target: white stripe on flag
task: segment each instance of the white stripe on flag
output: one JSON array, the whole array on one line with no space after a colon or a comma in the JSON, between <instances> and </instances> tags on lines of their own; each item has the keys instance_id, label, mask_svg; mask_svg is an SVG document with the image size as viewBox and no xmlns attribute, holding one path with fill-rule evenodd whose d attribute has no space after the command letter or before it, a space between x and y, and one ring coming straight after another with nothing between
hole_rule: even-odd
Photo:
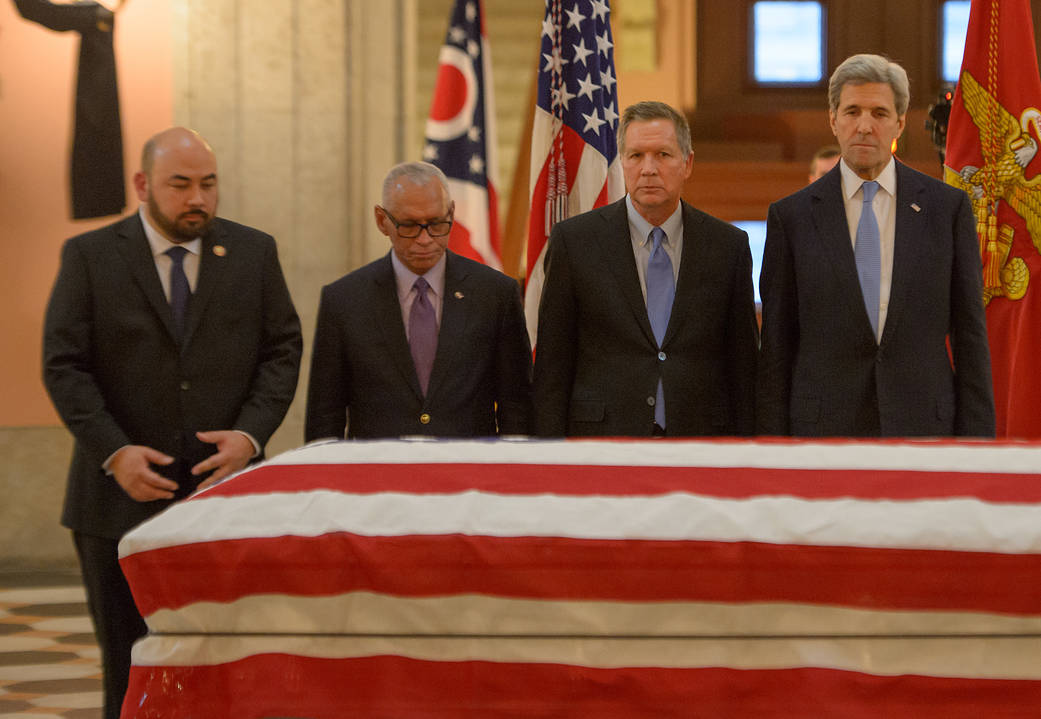
<instances>
[{"instance_id":1,"label":"white stripe on flag","mask_svg":"<svg viewBox=\"0 0 1041 719\"><path fill-rule=\"evenodd\" d=\"M1041 616L1021 617L982 612L874 610L783 602L722 603L718 602L535 600L469 594L431 597L406 597L359 591L327 596L303 596L280 594L249 595L229 602L196 602L174 610L161 609L146 617L152 633L194 634L205 633L263 634L276 627L281 634L557 636L672 637L889 636L1041 635Z\"/></svg>"},{"instance_id":2,"label":"white stripe on flag","mask_svg":"<svg viewBox=\"0 0 1041 719\"><path fill-rule=\"evenodd\" d=\"M858 469L1035 474L1041 470L1041 444L1026 445L973 444L937 442L777 442L688 440L683 441L618 440L614 441L415 441L382 440L316 443L269 459L269 464L404 464L419 463L618 466L807 469Z\"/></svg>"},{"instance_id":3,"label":"white stripe on flag","mask_svg":"<svg viewBox=\"0 0 1041 719\"><path fill-rule=\"evenodd\" d=\"M206 666L237 661L257 654L284 654L321 658L397 656L437 662L489 661L494 662L547 663L593 667L726 667L751 670L820 667L882 675L912 675L990 679L1041 680L1041 638L966 638L730 639L469 638L245 636L173 636L149 635L133 646L134 666Z\"/></svg>"},{"instance_id":4,"label":"white stripe on flag","mask_svg":"<svg viewBox=\"0 0 1041 719\"><path fill-rule=\"evenodd\" d=\"M778 496L725 499L681 493L653 496L625 496L496 495L473 490L452 494L417 494L393 492L360 495L319 489L315 491L203 497L173 506L125 536L120 545L120 556L182 544L289 535L310 538L333 532L348 532L364 536L463 535L495 537L559 537L591 540L740 541L782 544L991 552L1003 554L1041 553L1041 525L1036 504L993 504L970 498L903 501L873 501L849 499L809 500Z\"/></svg>"}]
</instances>

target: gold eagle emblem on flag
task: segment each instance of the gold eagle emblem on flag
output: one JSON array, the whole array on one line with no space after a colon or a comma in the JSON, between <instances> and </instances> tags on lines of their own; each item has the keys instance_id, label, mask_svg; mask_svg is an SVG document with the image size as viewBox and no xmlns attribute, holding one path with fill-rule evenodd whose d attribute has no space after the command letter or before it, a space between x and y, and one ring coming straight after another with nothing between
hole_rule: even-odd
<instances>
[{"instance_id":1,"label":"gold eagle emblem on flag","mask_svg":"<svg viewBox=\"0 0 1041 719\"><path fill-rule=\"evenodd\" d=\"M1025 169L1038 152L1038 140L1031 136L1030 127L1041 139L1041 111L1031 107L1024 110L1018 120L967 71L962 71L960 83L964 107L980 131L980 146L984 162L983 167L967 165L958 170L945 166L945 182L966 191L970 196L976 220L983 269L984 303L988 304L993 297L1004 296L1011 300L1021 299L1026 293L1030 277L1029 269L1022 258L1010 256L1016 228L1006 224L998 225L997 213L998 203L1003 200L1023 219L1034 246L1041 252L1041 174L1026 180Z\"/></svg>"}]
</instances>

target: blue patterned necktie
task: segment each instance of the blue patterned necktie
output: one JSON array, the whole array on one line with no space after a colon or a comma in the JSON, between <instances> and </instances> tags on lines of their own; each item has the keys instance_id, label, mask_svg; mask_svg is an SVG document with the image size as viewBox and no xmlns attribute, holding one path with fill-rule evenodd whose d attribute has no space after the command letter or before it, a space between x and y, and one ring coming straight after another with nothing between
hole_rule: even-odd
<instances>
[{"instance_id":1,"label":"blue patterned necktie","mask_svg":"<svg viewBox=\"0 0 1041 719\"><path fill-rule=\"evenodd\" d=\"M865 306L873 332L877 342L880 298L881 262L880 233L872 202L879 188L879 183L875 181L866 181L862 185L863 206L857 230L854 250L857 270Z\"/></svg>"},{"instance_id":2,"label":"blue patterned necktie","mask_svg":"<svg viewBox=\"0 0 1041 719\"><path fill-rule=\"evenodd\" d=\"M166 251L171 260L170 277L170 304L174 320L174 324L178 339L183 336L185 319L188 303L191 296L191 289L183 267L183 261L188 250L181 246L176 246Z\"/></svg>"},{"instance_id":3,"label":"blue patterned necktie","mask_svg":"<svg viewBox=\"0 0 1041 719\"><path fill-rule=\"evenodd\" d=\"M409 318L409 341L411 353L422 393L426 396L438 341L436 317L435 311L427 295L430 284L421 276L416 279L413 286L416 291L416 296L411 308Z\"/></svg>"},{"instance_id":4,"label":"blue patterned necktie","mask_svg":"<svg viewBox=\"0 0 1041 719\"><path fill-rule=\"evenodd\" d=\"M661 227L654 227L648 237L653 243L646 271L646 282L648 315L655 338L660 350L668 324L675 295L675 281L671 259L662 244L666 236ZM665 413L663 385L659 379L655 407L655 421L660 427L665 428Z\"/></svg>"}]
</instances>

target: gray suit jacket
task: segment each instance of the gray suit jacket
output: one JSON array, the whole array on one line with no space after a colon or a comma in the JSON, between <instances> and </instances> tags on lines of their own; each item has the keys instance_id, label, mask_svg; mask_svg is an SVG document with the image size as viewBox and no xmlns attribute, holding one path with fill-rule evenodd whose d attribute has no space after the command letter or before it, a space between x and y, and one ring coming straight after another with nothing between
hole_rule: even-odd
<instances>
[{"instance_id":1,"label":"gray suit jacket","mask_svg":"<svg viewBox=\"0 0 1041 719\"><path fill-rule=\"evenodd\" d=\"M531 356L517 282L502 273L449 251L446 259L444 295L436 355L426 397L422 395L406 337L390 253L323 288L318 313L309 384L305 436L307 441L331 437L382 438L416 435L447 437L474 437L530 433L531 412Z\"/></svg>"},{"instance_id":2,"label":"gray suit jacket","mask_svg":"<svg viewBox=\"0 0 1041 719\"><path fill-rule=\"evenodd\" d=\"M757 399L758 429L763 434L814 436L901 436L994 435L995 423L978 246L969 198L963 192L898 163L894 260L890 300L881 341L876 343L863 303L841 191L841 172L838 165L819 181L771 205L760 287L763 304L762 342Z\"/></svg>"},{"instance_id":3,"label":"gray suit jacket","mask_svg":"<svg viewBox=\"0 0 1041 719\"><path fill-rule=\"evenodd\" d=\"M546 281L540 305L535 368L536 433L543 436L651 436L654 422L654 400L659 377L663 381L668 435L750 435L754 427L754 397L757 333L748 238L743 231L682 203L684 242L672 312L661 349L654 340L632 250L625 199L556 224L549 240Z\"/></svg>"},{"instance_id":4,"label":"gray suit jacket","mask_svg":"<svg viewBox=\"0 0 1041 719\"><path fill-rule=\"evenodd\" d=\"M182 344L175 339L173 320L139 216L135 214L111 225L70 239L64 246L60 270L47 309L44 332L44 380L56 409L76 439L62 521L71 529L113 539L168 505L169 501L135 502L100 467L113 452L127 444L146 445L175 457L175 464L156 470L182 484L177 497L187 496L203 478L190 477L189 469L215 450L193 437L196 431L236 429L247 432L263 445L282 421L295 392L302 344L299 322L284 281L273 238L256 230L218 218L203 241L197 286L189 305Z\"/></svg>"}]
</instances>

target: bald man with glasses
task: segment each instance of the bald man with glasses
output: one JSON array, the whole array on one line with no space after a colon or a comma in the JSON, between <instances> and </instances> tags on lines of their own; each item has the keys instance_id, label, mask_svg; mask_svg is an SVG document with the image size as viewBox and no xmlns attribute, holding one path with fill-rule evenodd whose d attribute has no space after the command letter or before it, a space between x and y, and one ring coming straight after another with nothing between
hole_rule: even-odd
<instances>
[{"instance_id":1,"label":"bald man with glasses","mask_svg":"<svg viewBox=\"0 0 1041 719\"><path fill-rule=\"evenodd\" d=\"M454 208L444 173L429 163L413 162L392 167L384 181L381 204L373 208L378 228L391 240L391 251L384 257L342 277L322 290L314 340L304 436L309 441L332 438L384 438L421 435L440 437L484 437L529 434L531 427L531 356L518 285L511 277L447 250Z\"/></svg>"}]
</instances>

